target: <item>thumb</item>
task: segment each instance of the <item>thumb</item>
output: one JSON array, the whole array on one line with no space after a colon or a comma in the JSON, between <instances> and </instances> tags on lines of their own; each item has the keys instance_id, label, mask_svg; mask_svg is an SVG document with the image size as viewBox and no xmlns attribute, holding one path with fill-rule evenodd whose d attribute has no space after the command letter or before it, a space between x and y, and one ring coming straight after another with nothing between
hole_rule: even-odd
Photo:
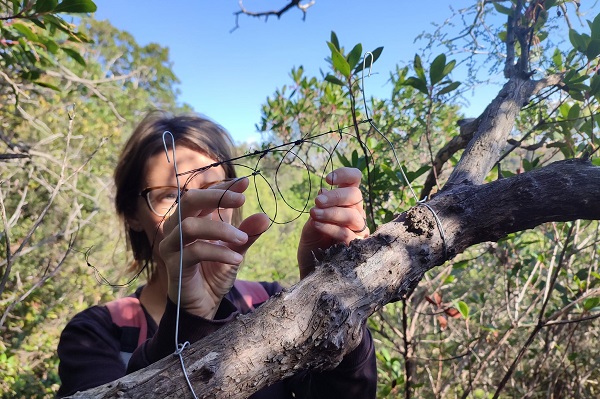
<instances>
[{"instance_id":1,"label":"thumb","mask_svg":"<svg viewBox=\"0 0 600 399\"><path fill-rule=\"evenodd\" d=\"M241 245L230 245L231 249L243 255L244 255L248 249L271 225L271 221L265 213L259 213L250 216L242 221L239 227L239 230L244 231L248 236L247 242Z\"/></svg>"}]
</instances>

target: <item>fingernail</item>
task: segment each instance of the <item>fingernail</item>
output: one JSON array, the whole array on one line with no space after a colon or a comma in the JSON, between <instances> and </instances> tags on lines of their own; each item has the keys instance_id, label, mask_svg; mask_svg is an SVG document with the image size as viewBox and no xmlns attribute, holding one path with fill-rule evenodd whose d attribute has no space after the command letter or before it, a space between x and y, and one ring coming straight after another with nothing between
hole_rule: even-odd
<instances>
[{"instance_id":1,"label":"fingernail","mask_svg":"<svg viewBox=\"0 0 600 399\"><path fill-rule=\"evenodd\" d=\"M334 185L335 183L334 184L335 176L335 172L332 172L328 174L326 178L330 183L330 184Z\"/></svg>"},{"instance_id":2,"label":"fingernail","mask_svg":"<svg viewBox=\"0 0 600 399\"><path fill-rule=\"evenodd\" d=\"M248 237L246 233L240 230L237 230L235 233L235 239L240 243L244 243L247 241Z\"/></svg>"},{"instance_id":3,"label":"fingernail","mask_svg":"<svg viewBox=\"0 0 600 399\"><path fill-rule=\"evenodd\" d=\"M323 226L323 224L319 222L313 221L313 224L315 228L322 228Z\"/></svg>"},{"instance_id":4,"label":"fingernail","mask_svg":"<svg viewBox=\"0 0 600 399\"><path fill-rule=\"evenodd\" d=\"M327 200L327 196L323 195L319 195L316 197L316 201L317 200L322 204L326 204L328 199Z\"/></svg>"},{"instance_id":5,"label":"fingernail","mask_svg":"<svg viewBox=\"0 0 600 399\"><path fill-rule=\"evenodd\" d=\"M242 262L243 261L243 257L242 255L238 253L234 253L233 258L234 263L238 264Z\"/></svg>"},{"instance_id":6,"label":"fingernail","mask_svg":"<svg viewBox=\"0 0 600 399\"><path fill-rule=\"evenodd\" d=\"M323 210L317 208L313 208L313 213L314 217L319 218L321 218L323 216L324 212Z\"/></svg>"}]
</instances>

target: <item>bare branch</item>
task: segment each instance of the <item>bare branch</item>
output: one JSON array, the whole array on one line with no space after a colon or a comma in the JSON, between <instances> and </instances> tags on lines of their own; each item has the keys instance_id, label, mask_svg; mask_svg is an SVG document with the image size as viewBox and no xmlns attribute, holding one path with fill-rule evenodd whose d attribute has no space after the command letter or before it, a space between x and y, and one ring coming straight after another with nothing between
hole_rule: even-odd
<instances>
[{"instance_id":1,"label":"bare branch","mask_svg":"<svg viewBox=\"0 0 600 399\"><path fill-rule=\"evenodd\" d=\"M467 119L459 120L460 131L459 135L452 138L443 148L439 150L432 164L432 168L427 177L419 199L427 198L431 193L432 188L436 185L436 176L439 176L443 166L451 157L459 151L465 148L468 143L472 140L474 134L477 130L479 123L479 118L475 119Z\"/></svg>"},{"instance_id":2,"label":"bare branch","mask_svg":"<svg viewBox=\"0 0 600 399\"><path fill-rule=\"evenodd\" d=\"M484 111L481 116L477 132L465 150L457 166L453 171L443 190L462 184L480 184L488 173L499 160L517 116L524 104L528 103L530 97L546 87L558 84L562 77L559 73L536 81L516 77L512 78L506 83L497 96Z\"/></svg>"},{"instance_id":3,"label":"bare branch","mask_svg":"<svg viewBox=\"0 0 600 399\"><path fill-rule=\"evenodd\" d=\"M2 220L4 228L4 236L6 248L6 262L1 281L0 282L0 295L3 293L11 271L12 265L12 257L10 245L10 230L5 207L4 200L4 196L1 183L0 185L0 213Z\"/></svg>"},{"instance_id":4,"label":"bare branch","mask_svg":"<svg viewBox=\"0 0 600 399\"><path fill-rule=\"evenodd\" d=\"M264 17L266 22L269 16L275 16L279 19L282 15L290 10L295 7L301 10L303 14L303 20L305 20L308 9L315 4L316 0L312 0L307 3L302 4L301 1L303 0L292 0L282 8L278 10L265 11L257 12L250 11L245 8L243 4L243 0L240 0L239 3L240 10L234 13L235 17L235 26L229 31L232 32L239 28L239 15L245 15L260 18Z\"/></svg>"}]
</instances>

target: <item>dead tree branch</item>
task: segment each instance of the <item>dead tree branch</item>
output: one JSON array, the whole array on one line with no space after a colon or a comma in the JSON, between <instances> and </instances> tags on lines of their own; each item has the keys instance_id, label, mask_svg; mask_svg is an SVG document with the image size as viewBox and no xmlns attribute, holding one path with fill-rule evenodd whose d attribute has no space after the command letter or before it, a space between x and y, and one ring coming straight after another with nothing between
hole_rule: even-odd
<instances>
[{"instance_id":1,"label":"dead tree branch","mask_svg":"<svg viewBox=\"0 0 600 399\"><path fill-rule=\"evenodd\" d=\"M232 32L239 28L239 15L245 15L253 17L262 18L264 17L266 22L270 16L275 16L279 19L284 14L289 11L293 8L297 8L302 11L303 15L303 21L305 20L308 9L315 4L315 0L312 0L307 3L301 3L301 0L290 0L289 3L282 7L281 9L277 10L254 12L246 9L243 4L243 0L240 0L239 3L240 10L234 13L235 17L235 26L229 31Z\"/></svg>"},{"instance_id":2,"label":"dead tree branch","mask_svg":"<svg viewBox=\"0 0 600 399\"><path fill-rule=\"evenodd\" d=\"M321 369L333 367L356 345L361 336L360 327L370 315L392 300L404 297L420 280L425 272L478 243L497 240L512 232L525 230L550 221L565 221L579 219L600 220L600 210L593 198L600 197L600 169L583 160L568 160L555 163L543 168L483 185L464 185L443 191L427 203L441 220L445 241L430 209L421 205L412 208L381 228L371 238L353 241L349 247L338 246L331 248L317 270L290 289L271 299L253 314L243 316L192 346L185 354L185 365L198 397L228 398L242 398L268 385L306 369ZM169 357L119 380L73 396L80 398L131 398L155 396L172 398L187 395L180 366L176 357ZM555 190L558 184L564 189Z\"/></svg>"}]
</instances>

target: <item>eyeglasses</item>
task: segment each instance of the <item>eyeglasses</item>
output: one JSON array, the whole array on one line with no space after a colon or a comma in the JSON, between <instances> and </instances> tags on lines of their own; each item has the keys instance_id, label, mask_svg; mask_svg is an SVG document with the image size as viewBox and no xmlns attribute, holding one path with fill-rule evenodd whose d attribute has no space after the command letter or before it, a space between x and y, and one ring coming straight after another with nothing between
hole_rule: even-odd
<instances>
[{"instance_id":1,"label":"eyeglasses","mask_svg":"<svg viewBox=\"0 0 600 399\"><path fill-rule=\"evenodd\" d=\"M175 186L157 186L155 187L149 187L140 192L139 195L144 198L148 206L153 213L160 217L164 217L170 215L171 212L174 211L178 196L178 188ZM228 178L221 180L207 183L197 188L198 189L207 189L212 188L220 184L228 182L234 182L238 180L237 178ZM182 197L188 190L188 188L183 188L181 192ZM228 189L231 185L224 188Z\"/></svg>"}]
</instances>

